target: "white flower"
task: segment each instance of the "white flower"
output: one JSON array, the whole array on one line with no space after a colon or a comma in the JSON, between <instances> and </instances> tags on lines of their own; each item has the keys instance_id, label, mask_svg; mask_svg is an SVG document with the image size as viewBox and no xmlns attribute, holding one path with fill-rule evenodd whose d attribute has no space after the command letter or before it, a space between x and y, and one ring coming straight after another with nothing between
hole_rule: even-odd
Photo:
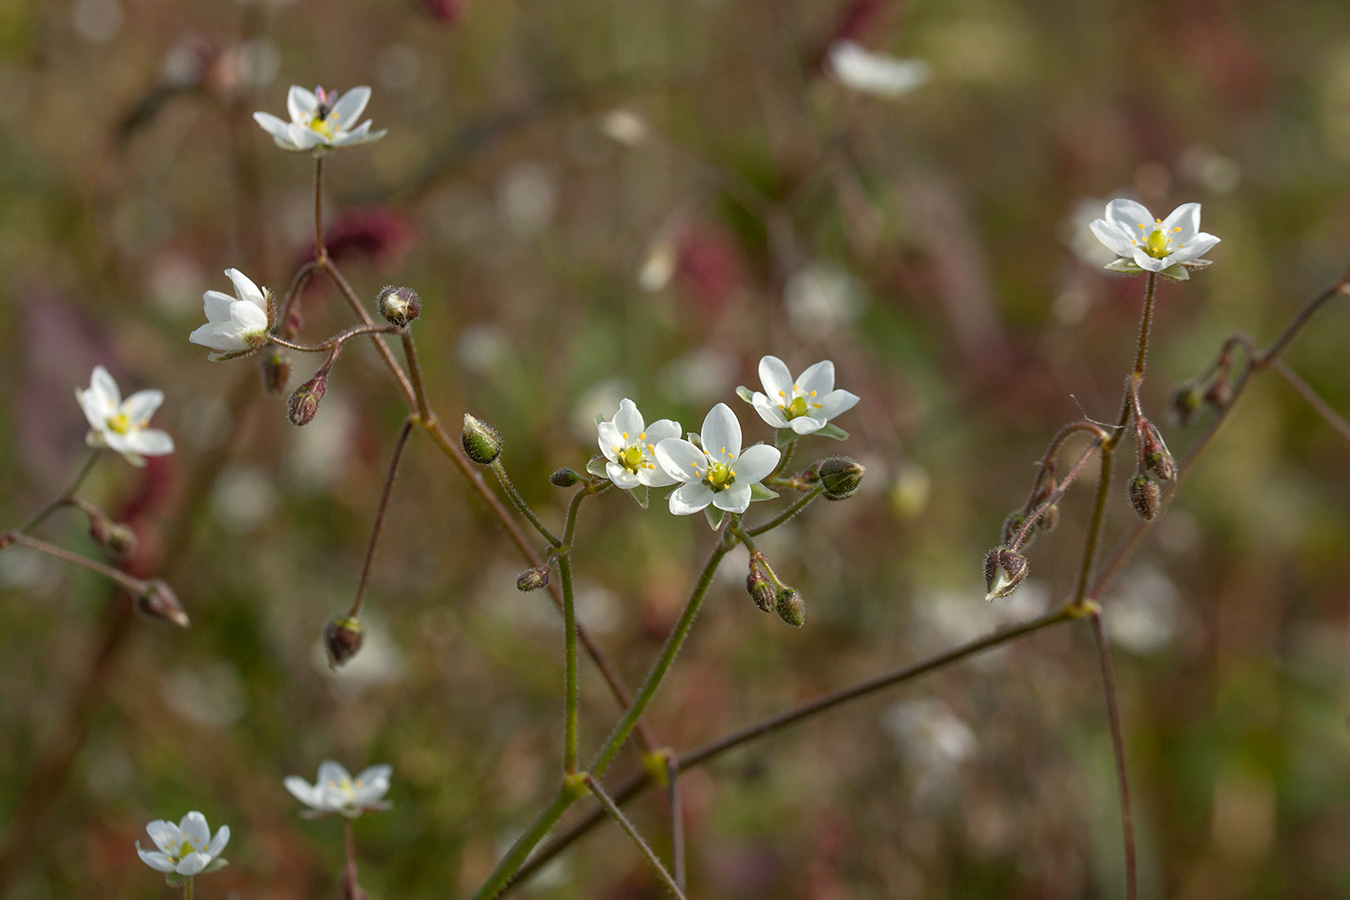
<instances>
[{"instance_id":1,"label":"white flower","mask_svg":"<svg viewBox=\"0 0 1350 900\"><path fill-rule=\"evenodd\" d=\"M718 403L705 418L699 439L700 446L689 440L670 438L660 441L655 450L657 461L672 479L683 483L669 498L669 509L675 515L688 515L699 511L711 504L718 509L733 513L744 513L751 501L751 486L770 474L779 462L781 451L768 445L756 444L741 452L742 432L737 418L726 404Z\"/></svg>"},{"instance_id":2,"label":"white flower","mask_svg":"<svg viewBox=\"0 0 1350 900\"><path fill-rule=\"evenodd\" d=\"M272 136L278 147L293 152L312 151L319 156L330 150L373 142L386 134L385 130L370 132L370 120L355 125L371 97L371 89L365 85L353 88L340 98L336 90L326 91L320 86L312 92L297 85L289 89L287 104L291 121L287 122L267 112L254 112L254 120Z\"/></svg>"},{"instance_id":3,"label":"white flower","mask_svg":"<svg viewBox=\"0 0 1350 900\"><path fill-rule=\"evenodd\" d=\"M829 420L852 408L860 398L848 391L834 389L834 367L832 361L826 360L812 365L794 380L783 361L773 355L766 355L760 361L758 369L765 392L753 392L748 398L765 423L780 429L790 429L800 435L811 434L825 427Z\"/></svg>"},{"instance_id":4,"label":"white flower","mask_svg":"<svg viewBox=\"0 0 1350 900\"><path fill-rule=\"evenodd\" d=\"M1157 219L1142 205L1132 200L1116 199L1106 204L1105 219L1095 219L1090 225L1092 233L1108 248L1120 257L1105 268L1122 272L1154 271L1176 280L1189 279L1188 269L1208 266L1211 261L1199 258L1221 240L1217 237L1199 231L1200 203L1188 203L1178 207L1164 219Z\"/></svg>"},{"instance_id":5,"label":"white flower","mask_svg":"<svg viewBox=\"0 0 1350 900\"><path fill-rule=\"evenodd\" d=\"M655 447L662 440L679 437L680 424L664 418L645 427L641 413L633 402L626 398L621 401L618 411L612 420L598 422L598 444L606 459L606 476L617 486L625 490L630 490L641 485L652 487L668 486L676 483L655 461Z\"/></svg>"},{"instance_id":6,"label":"white flower","mask_svg":"<svg viewBox=\"0 0 1350 900\"><path fill-rule=\"evenodd\" d=\"M208 323L193 331L189 336L190 341L217 351L208 358L219 360L250 352L263 344L269 323L269 294L237 269L232 268L224 271L233 283L236 299L218 291L208 290L202 296Z\"/></svg>"},{"instance_id":7,"label":"white flower","mask_svg":"<svg viewBox=\"0 0 1350 900\"><path fill-rule=\"evenodd\" d=\"M928 64L921 60L901 59L882 54L874 54L851 40L840 40L831 45L828 55L828 67L831 74L841 83L860 92L892 100L907 93L927 82L930 72Z\"/></svg>"},{"instance_id":8,"label":"white flower","mask_svg":"<svg viewBox=\"0 0 1350 900\"><path fill-rule=\"evenodd\" d=\"M76 397L91 427L86 438L88 445L95 447L106 446L122 455L133 465L144 466L143 456L169 455L174 449L173 440L166 432L145 427L165 397L160 390L141 390L123 401L116 383L104 367L98 366L92 371L91 386L87 390L75 389Z\"/></svg>"},{"instance_id":9,"label":"white flower","mask_svg":"<svg viewBox=\"0 0 1350 900\"><path fill-rule=\"evenodd\" d=\"M315 810L317 815L340 814L353 819L366 810L381 810L389 808L389 804L380 800L389 789L392 767L388 765L369 766L353 778L341 764L331 760L325 760L319 766L316 783L311 785L300 777L289 776L283 781L287 790L303 803Z\"/></svg>"},{"instance_id":10,"label":"white flower","mask_svg":"<svg viewBox=\"0 0 1350 900\"><path fill-rule=\"evenodd\" d=\"M229 826L221 826L213 838L203 813L191 810L177 825L165 820L157 820L149 823L146 829L158 850L146 851L136 844L138 855L147 865L163 873L189 877L224 866L226 861L218 857L229 841L230 831Z\"/></svg>"}]
</instances>

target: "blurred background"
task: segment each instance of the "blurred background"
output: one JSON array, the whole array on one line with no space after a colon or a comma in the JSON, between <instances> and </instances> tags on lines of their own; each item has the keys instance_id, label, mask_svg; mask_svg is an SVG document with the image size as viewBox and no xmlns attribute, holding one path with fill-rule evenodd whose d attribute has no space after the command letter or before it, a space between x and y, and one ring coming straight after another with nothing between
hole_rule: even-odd
<instances>
[{"instance_id":1,"label":"blurred background","mask_svg":"<svg viewBox=\"0 0 1350 900\"><path fill-rule=\"evenodd\" d=\"M1007 601L985 604L980 561L1028 490L1049 435L1082 415L1111 420L1132 355L1143 281L1109 274L1086 225L1113 196L1138 198L1161 216L1181 202L1203 202L1202 229L1222 237L1209 271L1160 289L1144 409L1162 422L1168 389L1199 374L1234 330L1264 344L1349 261L1350 43L1344 0L1271 3L1066 0L648 0L638 2L9 0L0 6L0 472L0 526L13 528L66 486L88 451L74 391L103 363L124 389L164 389L156 425L173 433L179 451L137 471L114 456L100 465L83 494L135 528L142 546L130 570L169 579L193 619L186 633L134 618L106 581L15 548L0 557L0 895L26 898L174 896L133 853L147 821L197 810L233 829L229 868L197 885L202 897L333 897L343 852L340 823L303 821L281 778L313 775L320 760L393 764L392 810L356 822L363 885L376 897L456 897L472 891L557 785L562 727L561 623L547 598L514 589L523 563L436 448L415 434L399 473L368 596L368 641L357 661L333 675L318 643L324 621L350 604L403 405L369 345L344 353L315 421L297 430L261 388L256 360L213 363L186 336L202 322L201 292L228 289L227 266L279 291L312 252L312 161L279 151L250 118L259 109L283 115L288 85L369 86L380 143L328 157L325 194L330 249L361 297L392 281L417 288L425 305L415 329L434 407L451 427L469 410L502 430L508 470L547 522L560 522L566 498L545 477L596 452L593 414L612 415L623 396L694 431L713 402L732 403L753 442L772 435L732 393L770 352L797 371L828 357L860 404L838 420L868 477L848 503L820 503L763 542L777 571L807 598L806 628L760 614L744 592L745 554L732 556L647 720L678 751L825 692L1037 614L1071 597L1095 471L1065 501L1060 526L1030 549L1031 578ZM1142 897L1350 897L1346 607L1350 597L1350 482L1346 441L1274 374L1259 380L1103 600L1114 649L1140 841ZM1097 662L1085 624L1067 624L742 748L685 777L691 895L703 898L1079 898L1123 896L1120 820ZM647 672L712 541L702 517L672 518L660 493L646 512L615 492L583 505L577 553L581 618L632 684ZM665 895L625 836L606 823L524 889L528 896L625 900ZM1333 301L1293 346L1286 361L1342 415L1350 409L1348 304ZM889 98L842 84L826 51L843 39L928 66L925 82ZM594 667L583 660L583 756L598 745L618 714ZM353 319L331 286L316 280L304 294L304 339L321 340ZM61 513L40 536L97 558L84 523ZM661 801L645 796L630 811L663 855L669 850ZM1107 551L1133 522L1118 473ZM1207 423L1162 428L1179 456ZM802 463L842 449L817 437L800 450ZM318 360L297 359L293 388ZM626 750L614 776L639 767Z\"/></svg>"}]
</instances>

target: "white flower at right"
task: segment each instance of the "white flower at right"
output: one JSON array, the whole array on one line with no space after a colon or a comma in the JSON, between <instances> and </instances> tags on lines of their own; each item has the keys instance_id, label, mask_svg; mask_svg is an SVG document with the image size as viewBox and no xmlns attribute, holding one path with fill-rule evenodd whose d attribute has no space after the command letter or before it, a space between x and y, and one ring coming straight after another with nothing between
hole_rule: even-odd
<instances>
[{"instance_id":1,"label":"white flower at right","mask_svg":"<svg viewBox=\"0 0 1350 900\"><path fill-rule=\"evenodd\" d=\"M123 401L115 381L103 366L96 366L92 373L91 384L87 390L75 389L76 397L91 427L85 440L92 447L106 446L122 455L133 465L144 466L144 456L166 455L173 452L174 446L171 436L160 430L147 428L149 420L164 400L164 393L158 390L140 390Z\"/></svg>"},{"instance_id":2,"label":"white flower at right","mask_svg":"<svg viewBox=\"0 0 1350 900\"><path fill-rule=\"evenodd\" d=\"M626 491L642 485L653 487L667 486L677 483L655 461L655 447L661 441L670 438L679 438L680 424L668 419L660 419L646 426L639 410L630 399L624 398L613 420L598 422L598 444L607 461L606 473L613 484Z\"/></svg>"},{"instance_id":3,"label":"white flower at right","mask_svg":"<svg viewBox=\"0 0 1350 900\"><path fill-rule=\"evenodd\" d=\"M763 420L774 428L789 429L800 435L811 434L825 427L829 420L850 409L859 401L859 397L847 391L834 389L834 366L831 360L821 361L807 368L798 379L793 379L785 363L775 356L767 355L760 360L758 370L765 392L755 392L748 398Z\"/></svg>"},{"instance_id":4,"label":"white flower at right","mask_svg":"<svg viewBox=\"0 0 1350 900\"><path fill-rule=\"evenodd\" d=\"M389 804L381 800L390 787L391 765L375 765L368 767L353 778L341 764L331 760L325 760L320 764L315 784L311 785L298 776L288 776L284 781L285 787L292 795L315 811L314 815L340 814L354 819L367 810L381 810L389 808Z\"/></svg>"},{"instance_id":5,"label":"white flower at right","mask_svg":"<svg viewBox=\"0 0 1350 900\"><path fill-rule=\"evenodd\" d=\"M384 130L371 133L371 120L355 125L372 95L368 86L355 87L339 98L339 92L316 87L313 92L294 84L288 91L287 106L291 121L287 122L272 114L260 111L254 113L254 120L272 136L278 147L293 152L313 151L318 156L330 150L373 142L387 134Z\"/></svg>"},{"instance_id":6,"label":"white flower at right","mask_svg":"<svg viewBox=\"0 0 1350 900\"><path fill-rule=\"evenodd\" d=\"M737 514L745 512L751 500L751 486L770 474L777 465L781 455L777 448L758 443L742 451L742 431L736 416L726 404L720 402L705 416L698 444L679 438L667 438L656 445L655 455L662 468L674 481L683 482L669 497L669 508L674 515L689 515L704 509L710 504L718 509Z\"/></svg>"},{"instance_id":7,"label":"white flower at right","mask_svg":"<svg viewBox=\"0 0 1350 900\"><path fill-rule=\"evenodd\" d=\"M170 875L189 877L224 866L227 862L218 856L229 842L230 832L229 826L221 826L213 838L206 819L200 812L190 811L177 825L165 820L156 820L149 823L146 829L158 850L146 851L136 842L137 853L146 864L158 871Z\"/></svg>"},{"instance_id":8,"label":"white flower at right","mask_svg":"<svg viewBox=\"0 0 1350 900\"><path fill-rule=\"evenodd\" d=\"M1129 199L1114 199L1105 206L1105 218L1094 220L1090 225L1091 233L1120 258L1106 265L1107 269L1127 273L1154 272L1176 280L1189 279L1188 269L1209 266L1211 261L1202 259L1202 255L1221 241L1218 237L1199 231L1201 204L1192 202L1179 206L1164 219L1157 219L1142 205Z\"/></svg>"},{"instance_id":9,"label":"white flower at right","mask_svg":"<svg viewBox=\"0 0 1350 900\"><path fill-rule=\"evenodd\" d=\"M839 40L830 46L828 53L828 67L831 74L842 84L860 92L887 99L896 99L924 84L929 79L930 69L925 61L914 59L902 59L887 55L872 53L852 40Z\"/></svg>"},{"instance_id":10,"label":"white flower at right","mask_svg":"<svg viewBox=\"0 0 1350 900\"><path fill-rule=\"evenodd\" d=\"M250 352L265 343L269 320L269 295L265 288L260 288L239 270L232 268L224 271L234 286L236 297L232 298L221 292L210 289L203 294L204 310L209 322L189 334L189 341L217 351L209 355L210 360L220 360Z\"/></svg>"}]
</instances>

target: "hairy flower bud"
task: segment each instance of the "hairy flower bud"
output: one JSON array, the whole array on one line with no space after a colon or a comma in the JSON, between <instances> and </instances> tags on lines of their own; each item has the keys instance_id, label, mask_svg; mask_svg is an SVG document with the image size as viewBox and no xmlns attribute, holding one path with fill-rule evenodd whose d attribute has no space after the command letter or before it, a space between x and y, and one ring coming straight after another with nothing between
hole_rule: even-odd
<instances>
[{"instance_id":1,"label":"hairy flower bud","mask_svg":"<svg viewBox=\"0 0 1350 900\"><path fill-rule=\"evenodd\" d=\"M1145 418L1138 421L1136 437L1140 445L1141 460L1144 467L1163 481L1173 481L1176 476L1176 464L1165 444L1158 429L1152 422Z\"/></svg>"},{"instance_id":2,"label":"hairy flower bud","mask_svg":"<svg viewBox=\"0 0 1350 900\"><path fill-rule=\"evenodd\" d=\"M1004 520L1002 534L1002 544L1011 546L1026 524L1027 516L1020 512L1015 512L1008 515ZM1030 544L1036 532L1031 531L1019 546L1025 547Z\"/></svg>"},{"instance_id":3,"label":"hairy flower bud","mask_svg":"<svg viewBox=\"0 0 1350 900\"><path fill-rule=\"evenodd\" d=\"M578 483L582 477L578 472L569 467L563 467L552 473L549 477L549 482L555 486L563 488L572 486Z\"/></svg>"},{"instance_id":4,"label":"hairy flower bud","mask_svg":"<svg viewBox=\"0 0 1350 900\"><path fill-rule=\"evenodd\" d=\"M264 356L261 365L261 372L266 392L271 395L278 395L284 390L289 379L291 367L291 360L289 354L281 348L273 345Z\"/></svg>"},{"instance_id":5,"label":"hairy flower bud","mask_svg":"<svg viewBox=\"0 0 1350 900\"><path fill-rule=\"evenodd\" d=\"M288 402L288 415L291 422L297 426L308 424L313 418L326 391L326 382L328 374L327 370L320 370L314 377L296 389L291 395Z\"/></svg>"},{"instance_id":6,"label":"hairy flower bud","mask_svg":"<svg viewBox=\"0 0 1350 900\"><path fill-rule=\"evenodd\" d=\"M1029 510L1033 512L1047 503L1058 489L1059 485L1052 466L1043 471L1038 488L1030 503ZM1059 514L1059 507L1057 502L1045 508L1036 521L1036 527L1040 530L1046 532L1052 531L1058 522Z\"/></svg>"},{"instance_id":7,"label":"hairy flower bud","mask_svg":"<svg viewBox=\"0 0 1350 900\"><path fill-rule=\"evenodd\" d=\"M187 629L189 623L188 616L173 592L166 583L158 579L154 579L145 583L145 589L135 597L136 610L144 615L169 622Z\"/></svg>"},{"instance_id":8,"label":"hairy flower bud","mask_svg":"<svg viewBox=\"0 0 1350 900\"><path fill-rule=\"evenodd\" d=\"M383 288L377 298L377 306L380 314L390 323L400 328L404 328L418 317L421 307L420 296L409 287L389 285Z\"/></svg>"},{"instance_id":9,"label":"hairy flower bud","mask_svg":"<svg viewBox=\"0 0 1350 900\"><path fill-rule=\"evenodd\" d=\"M528 569L520 573L516 580L516 586L519 591L528 592L538 590L547 586L549 582L549 568L540 566Z\"/></svg>"},{"instance_id":10,"label":"hairy flower bud","mask_svg":"<svg viewBox=\"0 0 1350 900\"><path fill-rule=\"evenodd\" d=\"M774 611L777 603L775 592L766 576L756 567L752 567L747 577L746 584L746 589L758 607L766 613Z\"/></svg>"},{"instance_id":11,"label":"hairy flower bud","mask_svg":"<svg viewBox=\"0 0 1350 900\"><path fill-rule=\"evenodd\" d=\"M135 553L137 541L134 531L127 525L115 522L99 509L88 507L87 511L89 518L89 531L91 538L106 550L110 557L119 561L131 558Z\"/></svg>"},{"instance_id":12,"label":"hairy flower bud","mask_svg":"<svg viewBox=\"0 0 1350 900\"><path fill-rule=\"evenodd\" d=\"M1159 515L1161 506L1161 489L1157 482L1149 475L1142 473L1137 473L1130 480L1128 484L1128 495L1132 506L1136 514L1145 521L1152 521Z\"/></svg>"},{"instance_id":13,"label":"hairy flower bud","mask_svg":"<svg viewBox=\"0 0 1350 900\"><path fill-rule=\"evenodd\" d=\"M500 456L502 449L502 439L496 429L469 414L465 414L461 442L466 453L472 461L481 465L490 465Z\"/></svg>"},{"instance_id":14,"label":"hairy flower bud","mask_svg":"<svg viewBox=\"0 0 1350 900\"><path fill-rule=\"evenodd\" d=\"M802 627L805 619L805 603L801 595L795 588L784 586L778 591L776 601L776 610L781 619L794 627Z\"/></svg>"},{"instance_id":15,"label":"hairy flower bud","mask_svg":"<svg viewBox=\"0 0 1350 900\"><path fill-rule=\"evenodd\" d=\"M984 574L987 591L986 600L991 601L1009 596L1025 578L1029 567L1024 555L1005 546L1000 546L988 552L984 560Z\"/></svg>"},{"instance_id":16,"label":"hairy flower bud","mask_svg":"<svg viewBox=\"0 0 1350 900\"><path fill-rule=\"evenodd\" d=\"M823 494L827 500L836 501L846 499L859 489L866 467L846 456L833 456L821 461L817 468L818 479L823 488Z\"/></svg>"},{"instance_id":17,"label":"hairy flower bud","mask_svg":"<svg viewBox=\"0 0 1350 900\"><path fill-rule=\"evenodd\" d=\"M1176 388L1168 395L1167 406L1169 417L1180 426L1184 427L1191 422L1199 408L1203 398L1194 385L1187 384Z\"/></svg>"},{"instance_id":18,"label":"hairy flower bud","mask_svg":"<svg viewBox=\"0 0 1350 900\"><path fill-rule=\"evenodd\" d=\"M330 667L334 670L346 664L360 650L364 640L364 624L355 616L337 616L330 620L324 628L323 640Z\"/></svg>"}]
</instances>

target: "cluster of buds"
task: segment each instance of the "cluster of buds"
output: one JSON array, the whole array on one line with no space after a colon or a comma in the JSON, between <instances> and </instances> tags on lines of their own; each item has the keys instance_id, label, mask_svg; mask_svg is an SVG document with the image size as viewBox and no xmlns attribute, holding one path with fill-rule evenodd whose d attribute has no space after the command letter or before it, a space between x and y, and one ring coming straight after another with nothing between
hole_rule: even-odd
<instances>
[{"instance_id":1,"label":"cluster of buds","mask_svg":"<svg viewBox=\"0 0 1350 900\"><path fill-rule=\"evenodd\" d=\"M1152 521L1160 514L1162 506L1162 488L1160 482L1165 483L1173 481L1177 473L1175 461L1155 425L1147 417L1137 416L1135 422L1135 437L1137 448L1137 464L1136 469L1127 486L1128 497L1136 514L1145 521Z\"/></svg>"}]
</instances>

